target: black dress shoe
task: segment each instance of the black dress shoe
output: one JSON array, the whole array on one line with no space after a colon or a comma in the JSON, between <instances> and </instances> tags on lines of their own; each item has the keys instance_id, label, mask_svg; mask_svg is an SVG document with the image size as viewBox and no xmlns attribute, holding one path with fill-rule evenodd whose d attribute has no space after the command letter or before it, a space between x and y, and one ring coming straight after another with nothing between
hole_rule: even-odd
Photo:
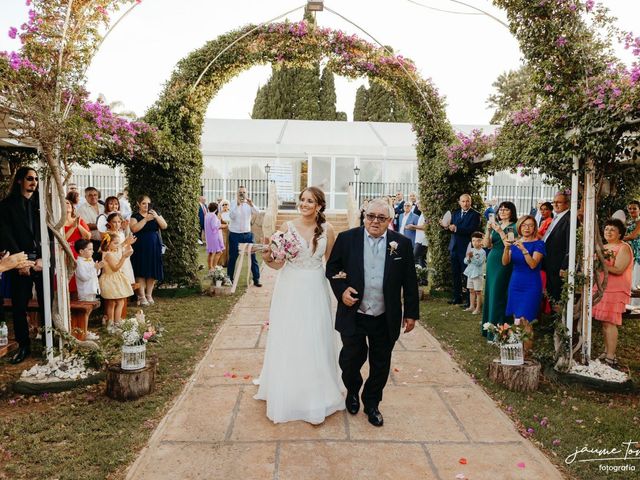
<instances>
[{"instance_id":1,"label":"black dress shoe","mask_svg":"<svg viewBox=\"0 0 640 480\"><path fill-rule=\"evenodd\" d=\"M257 287L262 287L263 285L259 282L254 282L254 286Z\"/></svg>"},{"instance_id":2,"label":"black dress shoe","mask_svg":"<svg viewBox=\"0 0 640 480\"><path fill-rule=\"evenodd\" d=\"M470 304L466 303L464 303L460 305L461 308L466 309L470 307Z\"/></svg>"},{"instance_id":3,"label":"black dress shoe","mask_svg":"<svg viewBox=\"0 0 640 480\"><path fill-rule=\"evenodd\" d=\"M357 414L360 408L360 402L359 397L357 393L355 394L347 393L345 401L345 405L348 412L353 415Z\"/></svg>"},{"instance_id":4,"label":"black dress shoe","mask_svg":"<svg viewBox=\"0 0 640 480\"><path fill-rule=\"evenodd\" d=\"M29 347L20 347L17 353L10 359L9 363L14 364L18 364L24 361L30 354L31 353Z\"/></svg>"},{"instance_id":5,"label":"black dress shoe","mask_svg":"<svg viewBox=\"0 0 640 480\"><path fill-rule=\"evenodd\" d=\"M451 299L446 302L450 305L455 305L463 303L461 300L455 299Z\"/></svg>"},{"instance_id":6,"label":"black dress shoe","mask_svg":"<svg viewBox=\"0 0 640 480\"><path fill-rule=\"evenodd\" d=\"M364 412L367 414L369 423L377 427L383 426L383 417L377 407L373 407L371 408L365 408Z\"/></svg>"}]
</instances>

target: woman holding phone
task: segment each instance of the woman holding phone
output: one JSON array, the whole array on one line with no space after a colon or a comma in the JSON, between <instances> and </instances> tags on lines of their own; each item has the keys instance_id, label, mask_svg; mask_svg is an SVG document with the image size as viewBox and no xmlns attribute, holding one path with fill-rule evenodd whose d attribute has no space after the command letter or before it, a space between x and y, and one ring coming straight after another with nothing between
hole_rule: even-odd
<instances>
[{"instance_id":1,"label":"woman holding phone","mask_svg":"<svg viewBox=\"0 0 640 480\"><path fill-rule=\"evenodd\" d=\"M144 194L137 199L138 212L132 215L130 221L130 229L137 239L131 261L135 275L136 281L140 286L138 290L138 304L141 306L154 305L153 292L156 281L163 279L162 243L159 232L167 228L167 221L152 208L150 198Z\"/></svg>"},{"instance_id":2,"label":"woman holding phone","mask_svg":"<svg viewBox=\"0 0 640 480\"><path fill-rule=\"evenodd\" d=\"M481 333L490 341L494 341L491 333L483 329L482 325L488 322L496 325L506 323L508 319L506 313L507 298L506 294L511 276L512 270L512 265L503 265L502 260L505 242L514 240L516 228L517 215L516 206L512 202L506 201L500 204L497 211L497 219L488 222L486 233L483 240L483 247L491 249L487 257L486 267L485 300L483 307L483 316L481 324Z\"/></svg>"}]
</instances>

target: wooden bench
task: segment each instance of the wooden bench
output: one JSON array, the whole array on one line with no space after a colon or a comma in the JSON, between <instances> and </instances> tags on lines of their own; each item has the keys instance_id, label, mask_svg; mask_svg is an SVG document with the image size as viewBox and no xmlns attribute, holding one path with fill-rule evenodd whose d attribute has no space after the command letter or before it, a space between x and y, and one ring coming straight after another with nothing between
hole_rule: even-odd
<instances>
[{"instance_id":1,"label":"wooden bench","mask_svg":"<svg viewBox=\"0 0 640 480\"><path fill-rule=\"evenodd\" d=\"M99 307L100 301L88 301L70 300L71 320L71 334L79 340L85 340L87 332L89 317L92 311ZM37 300L31 299L27 306L29 327L30 331L33 329L38 329L40 325L37 316L39 308ZM12 306L11 299L7 298L4 301L4 307L9 310Z\"/></svg>"}]
</instances>

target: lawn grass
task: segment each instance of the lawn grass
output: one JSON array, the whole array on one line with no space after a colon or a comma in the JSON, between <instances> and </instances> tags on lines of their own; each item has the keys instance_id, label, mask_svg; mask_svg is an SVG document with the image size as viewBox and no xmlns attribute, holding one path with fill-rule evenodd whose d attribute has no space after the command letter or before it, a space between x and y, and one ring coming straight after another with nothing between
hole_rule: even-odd
<instances>
[{"instance_id":1,"label":"lawn grass","mask_svg":"<svg viewBox=\"0 0 640 480\"><path fill-rule=\"evenodd\" d=\"M147 355L158 354L159 362L155 392L136 401L122 402L113 401L104 395L104 383L59 394L23 397L6 392L0 395L0 479L120 479L172 404L208 347L220 323L227 315L245 289L242 285L234 296L222 297L209 297L195 290L156 290L156 305L144 309L147 317L161 322L167 329L160 344L149 344ZM199 272L204 287L211 283L204 279L205 269ZM101 337L107 333L100 330Z\"/></svg>"},{"instance_id":2,"label":"lawn grass","mask_svg":"<svg viewBox=\"0 0 640 480\"><path fill-rule=\"evenodd\" d=\"M457 306L450 306L442 299L431 299L421 304L421 322L453 357L497 403L512 419L523 436L529 437L569 478L588 480L600 478L640 478L640 460L626 462L636 466L637 472L607 473L599 470L599 462L575 462L570 465L565 464L565 457L586 445L591 448L626 448L621 444L631 440L640 442L640 413L638 409L638 396L634 394L625 395L594 392L578 386L569 386L542 380L539 391L529 394L510 392L488 379L487 366L492 359L500 356L497 347L488 345L480 334L480 319L475 315L464 312ZM633 365L632 374L637 381L639 355L637 348L640 337L640 322L628 321L620 330L620 347L619 356L624 364ZM598 326L594 324L594 352L599 352L602 342ZM539 424L545 416L549 420L546 427ZM526 432L529 428L535 429L531 435ZM625 462L608 462L614 466ZM553 440L559 440L559 445L553 446Z\"/></svg>"}]
</instances>

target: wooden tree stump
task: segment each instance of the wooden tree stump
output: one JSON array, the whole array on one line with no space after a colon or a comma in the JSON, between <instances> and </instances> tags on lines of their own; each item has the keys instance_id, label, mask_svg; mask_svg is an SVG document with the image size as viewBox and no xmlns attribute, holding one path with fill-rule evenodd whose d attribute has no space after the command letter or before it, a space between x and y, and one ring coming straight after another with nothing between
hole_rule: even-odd
<instances>
[{"instance_id":1,"label":"wooden tree stump","mask_svg":"<svg viewBox=\"0 0 640 480\"><path fill-rule=\"evenodd\" d=\"M495 359L489 364L488 371L489 378L496 383L503 385L511 391L526 392L537 391L539 384L539 378L541 366L538 362L526 360L523 365L505 365L501 364L499 359Z\"/></svg>"},{"instance_id":2,"label":"wooden tree stump","mask_svg":"<svg viewBox=\"0 0 640 480\"><path fill-rule=\"evenodd\" d=\"M123 370L119 364L115 365L110 365L107 370L106 395L113 399L123 401L137 399L154 391L155 387L155 379L157 363L157 355L147 359L146 366L142 369L133 371Z\"/></svg>"}]
</instances>

